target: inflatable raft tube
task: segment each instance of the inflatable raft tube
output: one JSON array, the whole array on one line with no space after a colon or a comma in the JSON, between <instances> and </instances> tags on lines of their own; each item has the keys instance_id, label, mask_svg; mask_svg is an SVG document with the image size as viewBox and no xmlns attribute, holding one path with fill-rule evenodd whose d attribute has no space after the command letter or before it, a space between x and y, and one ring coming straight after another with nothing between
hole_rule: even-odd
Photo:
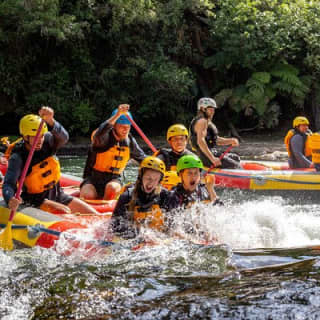
<instances>
[{"instance_id":1,"label":"inflatable raft tube","mask_svg":"<svg viewBox=\"0 0 320 320\"><path fill-rule=\"evenodd\" d=\"M46 248L52 247L59 236L43 232L35 232L33 227L40 226L46 229L61 232L73 229L81 229L86 228L86 224L75 221L70 221L59 216L54 215L32 207L27 207L17 212L15 216L14 215L12 232L13 240L16 247L31 247L38 246ZM7 222L11 211L5 207L4 201L0 201L0 224L4 226ZM21 229L15 228L15 226L29 226L32 228L25 228Z\"/></svg>"}]
</instances>

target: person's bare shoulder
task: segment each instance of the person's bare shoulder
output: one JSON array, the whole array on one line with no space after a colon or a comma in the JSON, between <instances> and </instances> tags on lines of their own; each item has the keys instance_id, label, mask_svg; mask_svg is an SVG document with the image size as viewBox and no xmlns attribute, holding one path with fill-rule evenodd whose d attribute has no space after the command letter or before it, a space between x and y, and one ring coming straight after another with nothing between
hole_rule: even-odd
<instances>
[{"instance_id":1,"label":"person's bare shoulder","mask_svg":"<svg viewBox=\"0 0 320 320\"><path fill-rule=\"evenodd\" d=\"M208 125L208 123L206 119L202 118L200 119L196 122L196 123L194 128L196 132L202 131L207 129Z\"/></svg>"}]
</instances>

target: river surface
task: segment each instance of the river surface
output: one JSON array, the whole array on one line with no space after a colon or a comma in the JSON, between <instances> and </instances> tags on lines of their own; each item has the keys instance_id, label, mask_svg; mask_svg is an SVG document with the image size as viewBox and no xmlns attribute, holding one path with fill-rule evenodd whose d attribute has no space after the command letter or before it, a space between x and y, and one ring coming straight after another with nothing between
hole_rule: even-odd
<instances>
[{"instance_id":1,"label":"river surface","mask_svg":"<svg viewBox=\"0 0 320 320\"><path fill-rule=\"evenodd\" d=\"M249 272L240 271L245 269L320 257L320 252L302 250L243 255L233 253L239 249L320 245L320 219L319 204L307 198L293 197L285 194L277 196L260 195L238 191L217 190L224 203L225 207L214 207L200 206L189 212L191 217L197 215L200 227L218 238L223 245L215 246L195 245L185 241L168 241L164 238L162 245L132 251L126 246L111 249L107 248L98 249L88 257L81 248L68 257L59 255L56 250L37 248L16 250L11 252L0 252L0 319L20 319L242 319L320 319L320 263L294 268L265 269ZM61 158L62 170L66 173L81 176L84 163L84 158ZM137 167L132 164L125 172L125 181L135 181ZM62 236L55 248L63 248L67 243Z\"/></svg>"}]
</instances>

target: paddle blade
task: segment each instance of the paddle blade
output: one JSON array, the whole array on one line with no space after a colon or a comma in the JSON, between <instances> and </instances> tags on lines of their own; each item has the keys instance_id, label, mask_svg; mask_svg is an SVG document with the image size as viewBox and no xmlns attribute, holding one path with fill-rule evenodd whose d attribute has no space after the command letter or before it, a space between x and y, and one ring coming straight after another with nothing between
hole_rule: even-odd
<instances>
[{"instance_id":1,"label":"paddle blade","mask_svg":"<svg viewBox=\"0 0 320 320\"><path fill-rule=\"evenodd\" d=\"M13 250L12 225L12 221L8 221L7 225L0 235L0 247L4 249L5 250L9 251Z\"/></svg>"}]
</instances>

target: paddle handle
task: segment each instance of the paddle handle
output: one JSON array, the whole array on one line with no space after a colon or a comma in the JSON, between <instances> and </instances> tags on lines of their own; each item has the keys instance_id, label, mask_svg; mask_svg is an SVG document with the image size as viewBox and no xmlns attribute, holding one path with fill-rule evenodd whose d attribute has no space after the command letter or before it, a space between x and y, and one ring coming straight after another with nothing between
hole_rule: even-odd
<instances>
[{"instance_id":1,"label":"paddle handle","mask_svg":"<svg viewBox=\"0 0 320 320\"><path fill-rule=\"evenodd\" d=\"M222 160L226 154L230 152L230 150L234 147L231 145L219 156L219 160ZM205 177L209 172L215 168L215 167L214 163L207 171L204 176Z\"/></svg>"},{"instance_id":2,"label":"paddle handle","mask_svg":"<svg viewBox=\"0 0 320 320\"><path fill-rule=\"evenodd\" d=\"M27 159L20 177L18 183L18 187L15 196L18 200L20 197L24 181L29 167L35 150L37 144L39 139L42 128L44 124L44 120L42 119L38 128L35 138L28 155ZM9 221L12 221L15 213L15 210L11 210L9 218Z\"/></svg>"},{"instance_id":3,"label":"paddle handle","mask_svg":"<svg viewBox=\"0 0 320 320\"><path fill-rule=\"evenodd\" d=\"M233 147L233 145L231 145L220 155L219 160L222 160L226 154L230 152Z\"/></svg>"},{"instance_id":4,"label":"paddle handle","mask_svg":"<svg viewBox=\"0 0 320 320\"><path fill-rule=\"evenodd\" d=\"M129 116L126 113L125 115L127 119L128 119L135 129L140 135L142 138L154 153L158 151L157 150L153 145L150 140L149 140L138 126L134 120Z\"/></svg>"}]
</instances>

